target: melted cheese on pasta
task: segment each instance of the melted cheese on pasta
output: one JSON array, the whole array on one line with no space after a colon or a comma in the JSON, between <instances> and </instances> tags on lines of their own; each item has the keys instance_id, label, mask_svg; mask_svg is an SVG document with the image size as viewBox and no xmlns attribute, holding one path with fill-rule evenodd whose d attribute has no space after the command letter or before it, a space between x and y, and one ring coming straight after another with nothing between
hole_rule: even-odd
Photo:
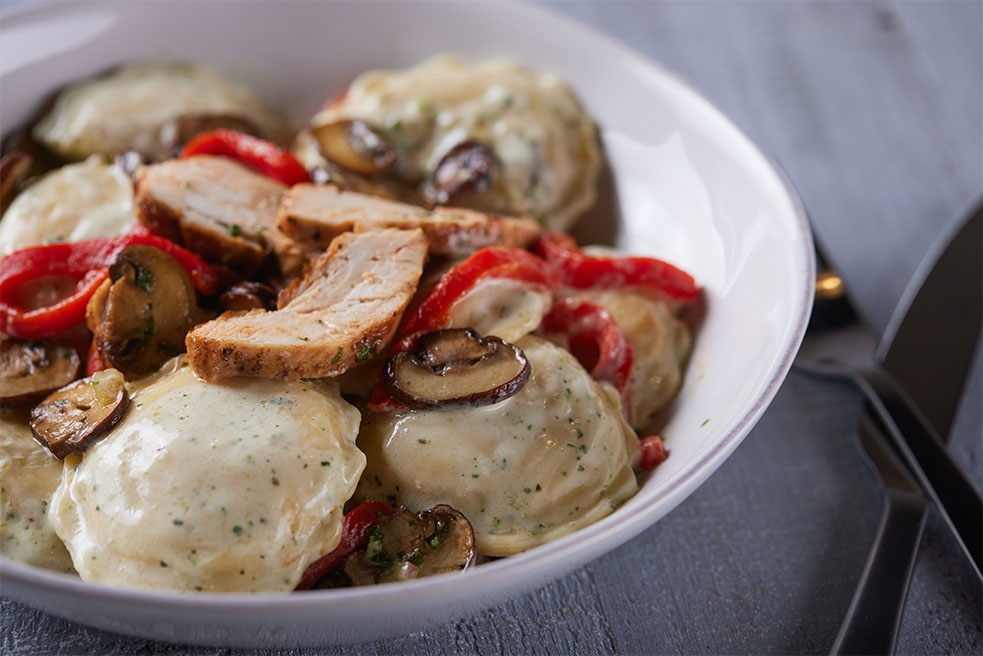
<instances>
[{"instance_id":1,"label":"melted cheese on pasta","mask_svg":"<svg viewBox=\"0 0 983 656\"><path fill-rule=\"evenodd\" d=\"M75 241L114 236L125 233L135 221L130 179L117 167L105 164L97 156L83 162L65 166L50 173L18 195L7 209L0 224L0 256L23 248L60 241Z\"/></svg>"},{"instance_id":2,"label":"melted cheese on pasta","mask_svg":"<svg viewBox=\"0 0 983 656\"><path fill-rule=\"evenodd\" d=\"M48 521L49 501L61 478L63 463L35 441L31 433L26 412L4 409L0 412L0 515L0 554L13 560L40 567L61 571L72 571L72 559Z\"/></svg>"},{"instance_id":3,"label":"melted cheese on pasta","mask_svg":"<svg viewBox=\"0 0 983 656\"><path fill-rule=\"evenodd\" d=\"M479 554L505 557L561 537L606 516L638 490L632 467L638 456L637 437L622 418L620 403L612 386L597 384L568 352L541 339L527 336L518 342L532 365L532 377L519 393L498 404L472 409L450 410L410 410L398 413L367 413L357 442L368 458L357 496L424 509L443 502L461 511L473 525Z\"/></svg>"},{"instance_id":4,"label":"melted cheese on pasta","mask_svg":"<svg viewBox=\"0 0 983 656\"><path fill-rule=\"evenodd\" d=\"M534 72L511 60L493 60L472 64L450 56L438 56L399 71L377 70L359 75L340 102L330 105L312 119L314 127L347 118L362 118L384 133L397 150L396 168L399 176L414 184L427 177L454 146L466 140L477 140L491 147L501 166L501 172L488 191L468 201L478 209L511 214L528 213L555 230L567 229L576 217L593 204L600 159L595 126L567 85L554 74ZM309 145L298 149L302 157L317 160Z\"/></svg>"},{"instance_id":5,"label":"melted cheese on pasta","mask_svg":"<svg viewBox=\"0 0 983 656\"><path fill-rule=\"evenodd\" d=\"M83 159L93 154L110 156L123 151L134 150L151 159L160 160L172 156L160 139L160 131L166 123L183 115L200 114L232 115L248 119L271 138L279 139L282 129L279 122L266 108L254 92L207 68L187 64L144 62L124 66L108 74L68 88L59 95L53 110L36 125L33 137L67 159Z\"/></svg>"},{"instance_id":6,"label":"melted cheese on pasta","mask_svg":"<svg viewBox=\"0 0 983 656\"><path fill-rule=\"evenodd\" d=\"M83 580L138 588L219 591L291 591L309 563L336 547L341 535L343 505L353 492L366 459L354 446L360 413L340 398L336 385L240 378L209 384L195 378L188 367L176 367L133 390L131 405L124 419L110 434L81 455L66 459L64 475L52 501L51 521L70 551Z\"/></svg>"}]
</instances>

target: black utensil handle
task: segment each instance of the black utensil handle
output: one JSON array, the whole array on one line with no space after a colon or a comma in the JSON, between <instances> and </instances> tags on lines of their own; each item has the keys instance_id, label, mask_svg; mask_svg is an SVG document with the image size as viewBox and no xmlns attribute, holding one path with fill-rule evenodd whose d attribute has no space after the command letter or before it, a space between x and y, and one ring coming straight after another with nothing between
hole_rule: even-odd
<instances>
[{"instance_id":1,"label":"black utensil handle","mask_svg":"<svg viewBox=\"0 0 983 656\"><path fill-rule=\"evenodd\" d=\"M910 577L928 510L927 500L917 494L888 492L879 529L856 591L830 653L834 655L867 654L892 654Z\"/></svg>"},{"instance_id":2,"label":"black utensil handle","mask_svg":"<svg viewBox=\"0 0 983 656\"><path fill-rule=\"evenodd\" d=\"M983 581L983 500L953 460L927 421L912 410L913 406L887 375L875 369L868 369L860 373L860 384L904 459L924 490L934 502L974 567L977 576Z\"/></svg>"}]
</instances>

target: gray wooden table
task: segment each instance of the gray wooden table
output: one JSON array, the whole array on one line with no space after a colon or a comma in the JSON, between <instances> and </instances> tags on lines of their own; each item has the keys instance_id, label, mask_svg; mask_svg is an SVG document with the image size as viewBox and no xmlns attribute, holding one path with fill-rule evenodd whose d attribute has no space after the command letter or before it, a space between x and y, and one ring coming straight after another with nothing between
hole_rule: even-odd
<instances>
[{"instance_id":1,"label":"gray wooden table","mask_svg":"<svg viewBox=\"0 0 983 656\"><path fill-rule=\"evenodd\" d=\"M782 163L802 196L819 234L871 324L882 330L916 264L947 221L983 188L983 5L979 2L604 3L554 4L555 9L598 27L685 75ZM739 449L709 481L666 518L631 542L563 579L499 608L421 634L321 652L351 654L388 653L814 653L829 650L873 539L881 507L880 490L853 443L861 402L853 388L792 373L766 415ZM981 653L981 593L939 521L933 515L922 543L900 633L898 653ZM1 649L4 654L55 653L59 654L234 653L239 650L201 649L127 638L67 623L3 600ZM983 485L981 425L981 368L979 352L950 446L977 486Z\"/></svg>"}]
</instances>

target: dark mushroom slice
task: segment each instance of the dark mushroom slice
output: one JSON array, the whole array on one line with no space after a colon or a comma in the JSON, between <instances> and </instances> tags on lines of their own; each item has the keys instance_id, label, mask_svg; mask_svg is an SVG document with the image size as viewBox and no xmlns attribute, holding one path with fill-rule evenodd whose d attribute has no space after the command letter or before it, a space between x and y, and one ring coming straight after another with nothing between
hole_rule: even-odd
<instances>
[{"instance_id":1,"label":"dark mushroom slice","mask_svg":"<svg viewBox=\"0 0 983 656\"><path fill-rule=\"evenodd\" d=\"M422 184L420 190L421 196L429 203L439 205L446 204L456 197L466 192L479 194L488 190L492 183L497 167L494 155L489 147L479 141L469 140L455 145L439 162L430 179Z\"/></svg>"},{"instance_id":2,"label":"dark mushroom slice","mask_svg":"<svg viewBox=\"0 0 983 656\"><path fill-rule=\"evenodd\" d=\"M500 402L514 395L527 383L531 373L531 366L522 349L497 337L481 337L475 330L455 328L431 332L420 337L415 348L394 354L386 363L385 380L394 398L413 408L437 408L476 407Z\"/></svg>"},{"instance_id":3,"label":"dark mushroom slice","mask_svg":"<svg viewBox=\"0 0 983 656\"><path fill-rule=\"evenodd\" d=\"M78 375L81 364L81 360L74 349L59 347L45 341L27 341L15 339L7 339L0 342L0 403L4 406L15 406L29 404L74 381Z\"/></svg>"},{"instance_id":4,"label":"dark mushroom slice","mask_svg":"<svg viewBox=\"0 0 983 656\"><path fill-rule=\"evenodd\" d=\"M160 130L160 140L175 156L179 155L184 145L198 134L217 129L228 129L254 136L262 137L261 130L251 121L241 116L226 114L188 114L168 122Z\"/></svg>"},{"instance_id":5,"label":"dark mushroom slice","mask_svg":"<svg viewBox=\"0 0 983 656\"><path fill-rule=\"evenodd\" d=\"M90 300L87 310L87 322L107 362L131 378L151 373L167 360L184 351L185 335L196 325L200 312L196 305L196 294L188 273L172 256L159 249L144 245L134 245L123 249L110 269L110 278Z\"/></svg>"},{"instance_id":6,"label":"dark mushroom slice","mask_svg":"<svg viewBox=\"0 0 983 656\"><path fill-rule=\"evenodd\" d=\"M0 161L0 215L4 212L23 186L34 167L34 160L30 155L24 152L15 150L4 156Z\"/></svg>"},{"instance_id":7,"label":"dark mushroom slice","mask_svg":"<svg viewBox=\"0 0 983 656\"><path fill-rule=\"evenodd\" d=\"M345 169L365 175L377 175L386 171L396 159L395 148L378 132L361 119L337 121L311 128L311 133L317 142L323 155L332 162Z\"/></svg>"},{"instance_id":8,"label":"dark mushroom slice","mask_svg":"<svg viewBox=\"0 0 983 656\"><path fill-rule=\"evenodd\" d=\"M245 281L232 286L219 297L219 306L226 311L236 311L254 309L275 309L277 295L274 289L270 286L259 282Z\"/></svg>"},{"instance_id":9,"label":"dark mushroom slice","mask_svg":"<svg viewBox=\"0 0 983 656\"><path fill-rule=\"evenodd\" d=\"M344 571L354 585L364 585L405 580L446 573L463 571L473 564L475 557L474 534L470 522L458 511L447 505L439 505L428 510L416 513L403 507L390 516L381 518L369 537L366 547L346 558Z\"/></svg>"},{"instance_id":10,"label":"dark mushroom slice","mask_svg":"<svg viewBox=\"0 0 983 656\"><path fill-rule=\"evenodd\" d=\"M98 437L116 425L121 419L129 404L129 396L125 388L125 381L122 373L115 369L106 369L69 385L51 394L32 410L30 424L34 438L60 459L75 451L83 451Z\"/></svg>"}]
</instances>

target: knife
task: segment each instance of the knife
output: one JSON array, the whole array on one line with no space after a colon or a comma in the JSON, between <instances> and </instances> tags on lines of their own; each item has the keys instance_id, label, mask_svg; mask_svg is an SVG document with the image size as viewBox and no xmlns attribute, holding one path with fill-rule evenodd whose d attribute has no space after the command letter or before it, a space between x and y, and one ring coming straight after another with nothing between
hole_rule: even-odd
<instances>
[{"instance_id":1,"label":"knife","mask_svg":"<svg viewBox=\"0 0 983 656\"><path fill-rule=\"evenodd\" d=\"M974 352L980 328L983 267L981 260L981 211L979 206L965 219L953 223L937 241L910 282L877 351L875 362L869 358L873 350L871 338L858 321L844 329L825 335L817 330L804 341L799 367L815 373L848 377L861 387L918 482L934 502L983 581L983 501L944 448L940 435L946 435ZM918 407L924 398L934 417L934 424ZM848 300L842 294L842 306L852 313Z\"/></svg>"},{"instance_id":2,"label":"knife","mask_svg":"<svg viewBox=\"0 0 983 656\"><path fill-rule=\"evenodd\" d=\"M877 358L897 379L898 384L906 386L910 400L923 406L921 418L943 437L949 433L980 330L980 304L983 269L981 262L981 211L979 205L967 220L955 223L937 241L910 282L877 351ZM884 425L878 425L869 404L859 427L859 438L885 488L885 508L875 542L846 616L832 648L832 654L892 653L906 590L928 510L926 500L916 492L910 473L902 466L883 438ZM953 318L951 313L961 306L962 311L935 359L923 359L920 353L909 360L904 349L919 347L926 352L924 341L939 338L939 321ZM926 384L926 375L934 378L944 391L939 393ZM953 290L952 280L963 281ZM938 302L939 295L950 300Z\"/></svg>"}]
</instances>

